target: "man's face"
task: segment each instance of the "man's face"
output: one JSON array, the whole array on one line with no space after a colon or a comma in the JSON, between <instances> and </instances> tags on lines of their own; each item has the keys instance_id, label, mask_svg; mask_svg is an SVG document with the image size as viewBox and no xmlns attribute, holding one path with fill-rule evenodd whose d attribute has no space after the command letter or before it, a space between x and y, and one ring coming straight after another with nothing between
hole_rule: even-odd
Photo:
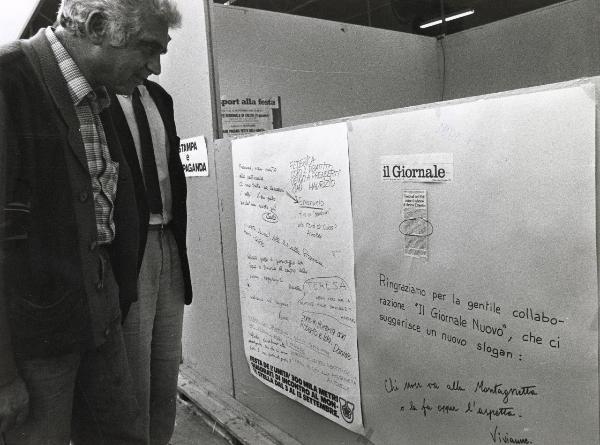
<instances>
[{"instance_id":1,"label":"man's face","mask_svg":"<svg viewBox=\"0 0 600 445\"><path fill-rule=\"evenodd\" d=\"M134 88L141 83L151 74L159 75L161 71L160 56L166 53L169 40L168 27L165 22L154 18L146 18L142 30L137 36L132 37L124 46L114 47L107 43L103 45L103 49L101 58L100 71L96 73L99 83L105 86L109 91L119 94L131 94Z\"/></svg>"}]
</instances>

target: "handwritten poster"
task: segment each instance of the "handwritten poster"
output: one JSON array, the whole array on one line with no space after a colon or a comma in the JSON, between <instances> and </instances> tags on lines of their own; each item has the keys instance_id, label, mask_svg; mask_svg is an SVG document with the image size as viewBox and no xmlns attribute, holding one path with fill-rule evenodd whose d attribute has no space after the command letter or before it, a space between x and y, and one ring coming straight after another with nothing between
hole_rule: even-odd
<instances>
[{"instance_id":1,"label":"handwritten poster","mask_svg":"<svg viewBox=\"0 0 600 445\"><path fill-rule=\"evenodd\" d=\"M596 251L595 167L596 109L593 84L581 86L493 96L478 100L432 106L353 121L349 135L353 212L354 216L361 376L366 438L377 445L428 444L460 445L529 444L598 444L598 293ZM397 155L421 155L429 153L453 153L453 176L452 181L412 183L382 180L382 158ZM407 233L427 241L428 257L402 255L407 246Z\"/></svg>"},{"instance_id":2,"label":"handwritten poster","mask_svg":"<svg viewBox=\"0 0 600 445\"><path fill-rule=\"evenodd\" d=\"M362 431L362 421L357 348L352 219L351 213L347 132L345 124L331 125L263 135L232 141L236 230L239 280L245 351L251 373L269 386L344 427L357 432Z\"/></svg>"}]
</instances>

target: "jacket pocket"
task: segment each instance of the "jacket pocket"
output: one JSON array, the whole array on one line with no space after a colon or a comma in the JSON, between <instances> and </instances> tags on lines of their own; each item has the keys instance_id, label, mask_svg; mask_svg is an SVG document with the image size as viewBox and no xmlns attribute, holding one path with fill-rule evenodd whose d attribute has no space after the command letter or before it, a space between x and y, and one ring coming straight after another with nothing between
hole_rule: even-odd
<instances>
[{"instance_id":1,"label":"jacket pocket","mask_svg":"<svg viewBox=\"0 0 600 445\"><path fill-rule=\"evenodd\" d=\"M85 328L88 318L81 291L68 291L57 298L51 297L52 303L44 305L39 302L30 300L31 296L13 296L9 308L9 319L14 350L17 355L25 357L40 357L60 355L80 349L85 339Z\"/></svg>"},{"instance_id":2,"label":"jacket pocket","mask_svg":"<svg viewBox=\"0 0 600 445\"><path fill-rule=\"evenodd\" d=\"M16 309L16 311L20 318L26 319L30 322L35 322L39 325L51 325L64 322L70 318L72 313L77 310L81 303L84 294L82 290L65 292L61 295L56 295L50 298L47 302L40 298L33 300L31 295L17 296L13 297L13 305Z\"/></svg>"}]
</instances>

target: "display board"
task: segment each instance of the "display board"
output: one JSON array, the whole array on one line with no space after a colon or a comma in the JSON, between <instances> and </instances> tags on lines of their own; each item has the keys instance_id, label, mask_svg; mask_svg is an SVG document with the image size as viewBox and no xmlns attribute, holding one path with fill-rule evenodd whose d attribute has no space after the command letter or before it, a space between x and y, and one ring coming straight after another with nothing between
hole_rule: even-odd
<instances>
[{"instance_id":1,"label":"display board","mask_svg":"<svg viewBox=\"0 0 600 445\"><path fill-rule=\"evenodd\" d=\"M248 160L265 161L264 154L293 150L300 160L306 147L317 147L318 153L348 140L360 380L364 432L357 437L295 404L268 389L247 358L235 362L239 399L305 443L444 444L567 443L598 444L598 325L596 153L599 144L596 81L574 82L388 112L344 120L346 131L338 134L338 140L320 137L321 125L249 137L256 152ZM226 249L226 263L236 266L234 293L248 248L239 241ZM238 191L232 192L225 208L236 206L235 224L229 210L223 212L224 221L240 230ZM240 180L240 164L231 179L232 159L223 152L221 170L229 170L231 184ZM251 313L244 309L248 286L240 274L241 323ZM309 419L311 430L296 429L298 418ZM288 226L288 235L305 227ZM276 181L289 183L288 173ZM244 340L246 355L251 346ZM309 199L320 200L318 192ZM339 199L338 209L347 204ZM294 294L283 288L282 295Z\"/></svg>"},{"instance_id":2,"label":"display board","mask_svg":"<svg viewBox=\"0 0 600 445\"><path fill-rule=\"evenodd\" d=\"M438 105L349 121L353 213L354 217L361 385L368 438L376 444L598 444L598 364L595 157L596 127L594 85L486 97L480 100ZM431 182L426 173L445 161L453 173L450 180Z\"/></svg>"},{"instance_id":3,"label":"display board","mask_svg":"<svg viewBox=\"0 0 600 445\"><path fill-rule=\"evenodd\" d=\"M362 418L359 386L354 268L347 132L345 123L271 134L232 141L232 153L239 283L245 353L251 373L267 385L331 420L355 432L362 432Z\"/></svg>"}]
</instances>

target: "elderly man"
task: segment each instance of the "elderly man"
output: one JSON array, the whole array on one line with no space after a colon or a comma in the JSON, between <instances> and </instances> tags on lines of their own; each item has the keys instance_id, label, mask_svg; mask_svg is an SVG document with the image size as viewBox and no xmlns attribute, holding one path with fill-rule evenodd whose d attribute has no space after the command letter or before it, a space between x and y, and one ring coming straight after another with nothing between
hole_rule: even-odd
<instances>
[{"instance_id":1,"label":"elderly man","mask_svg":"<svg viewBox=\"0 0 600 445\"><path fill-rule=\"evenodd\" d=\"M0 148L5 169L2 179L4 220L0 250L3 281L0 296L0 432L6 444L146 444L127 360L120 320L137 297L138 217L132 176L110 117L105 116L110 93L128 94L151 74L160 71L160 55L166 51L169 28L178 24L181 18L170 0L63 0L58 15L58 27L44 29L32 38L0 47Z\"/></svg>"},{"instance_id":2,"label":"elderly man","mask_svg":"<svg viewBox=\"0 0 600 445\"><path fill-rule=\"evenodd\" d=\"M147 80L129 95L120 95L111 99L110 114L115 124L125 157L130 167L137 200L140 228L138 298L132 305L123 326L123 330L127 353L138 400L142 413L142 425L152 445L167 445L172 435L175 421L178 372L181 358L181 344L184 303L191 304L192 290L186 244L186 182L179 154L179 141L174 120L173 103L170 96L160 85Z\"/></svg>"}]
</instances>

